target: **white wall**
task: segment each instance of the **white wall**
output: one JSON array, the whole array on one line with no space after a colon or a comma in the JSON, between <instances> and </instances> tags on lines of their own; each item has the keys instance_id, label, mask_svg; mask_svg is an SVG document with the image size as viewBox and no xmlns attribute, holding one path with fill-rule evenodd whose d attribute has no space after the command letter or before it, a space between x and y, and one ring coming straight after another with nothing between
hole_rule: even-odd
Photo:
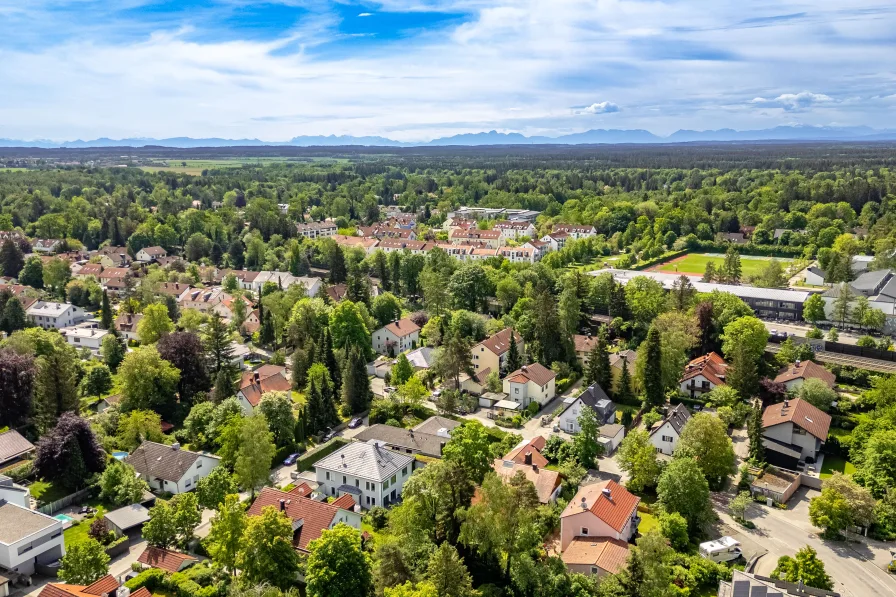
<instances>
[{"instance_id":1,"label":"white wall","mask_svg":"<svg viewBox=\"0 0 896 597\"><path fill-rule=\"evenodd\" d=\"M65 554L63 531L61 521L56 521L55 525L27 537L15 543L8 545L0 543L0 567L29 576L34 573L35 562L48 563L60 558Z\"/></svg>"},{"instance_id":2,"label":"white wall","mask_svg":"<svg viewBox=\"0 0 896 597\"><path fill-rule=\"evenodd\" d=\"M388 488L386 483L360 477L340 471L325 469L321 467L316 467L316 480L320 486L318 490L330 497L339 497L338 487L342 485L349 485L358 488L361 493L360 497L351 495L365 510L375 506L384 506L385 497L389 496L391 505L392 501L391 493L395 490L395 500L400 496L404 484L413 472L414 468L414 461L412 461L403 469L398 471L395 476L395 483L388 479Z\"/></svg>"},{"instance_id":3,"label":"white wall","mask_svg":"<svg viewBox=\"0 0 896 597\"><path fill-rule=\"evenodd\" d=\"M581 414L584 403L578 398L571 406L564 411L560 418L559 423L561 430L570 433L579 433L580 429L578 422L578 416Z\"/></svg>"},{"instance_id":4,"label":"white wall","mask_svg":"<svg viewBox=\"0 0 896 597\"><path fill-rule=\"evenodd\" d=\"M175 494L191 491L195 488L198 481L205 477L220 463L219 459L203 455L200 455L179 481L175 482L157 479L147 480L151 488L155 488Z\"/></svg>"},{"instance_id":5,"label":"white wall","mask_svg":"<svg viewBox=\"0 0 896 597\"><path fill-rule=\"evenodd\" d=\"M651 442L658 451L667 455L672 455L677 444L679 437L677 433L669 422L664 422L660 429L650 436ZM672 438L671 441L667 441L662 438Z\"/></svg>"},{"instance_id":6,"label":"white wall","mask_svg":"<svg viewBox=\"0 0 896 597\"><path fill-rule=\"evenodd\" d=\"M799 433L800 428L791 422L786 422L763 429L763 436L786 443L796 445L801 448L801 459L808 457L816 458L817 451L820 449L820 441L812 435L807 432Z\"/></svg>"}]
</instances>

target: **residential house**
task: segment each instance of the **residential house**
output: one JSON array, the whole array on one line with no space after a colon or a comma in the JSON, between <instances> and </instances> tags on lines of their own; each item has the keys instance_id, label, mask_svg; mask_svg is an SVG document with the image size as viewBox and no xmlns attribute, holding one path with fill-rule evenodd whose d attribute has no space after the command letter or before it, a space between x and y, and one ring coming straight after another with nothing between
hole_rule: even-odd
<instances>
[{"instance_id":1,"label":"residential house","mask_svg":"<svg viewBox=\"0 0 896 597\"><path fill-rule=\"evenodd\" d=\"M864 271L853 281L848 284L835 284L821 295L825 303L826 320L841 323L835 311L835 304L847 285L849 294L856 298L862 296L867 298L869 307L881 310L886 317L884 331L892 335L896 329L896 275L891 269ZM851 307L855 304L852 300Z\"/></svg>"},{"instance_id":2,"label":"residential house","mask_svg":"<svg viewBox=\"0 0 896 597\"><path fill-rule=\"evenodd\" d=\"M26 508L30 508L30 502L29 489L23 486L16 484L10 477L0 474L0 500L13 503ZM0 595L2 595L2 589L0 589Z\"/></svg>"},{"instance_id":3,"label":"residential house","mask_svg":"<svg viewBox=\"0 0 896 597\"><path fill-rule=\"evenodd\" d=\"M583 369L587 367L589 360L591 351L597 343L597 337L588 334L588 335L575 334L573 337L574 346L576 357Z\"/></svg>"},{"instance_id":4,"label":"residential house","mask_svg":"<svg viewBox=\"0 0 896 597\"><path fill-rule=\"evenodd\" d=\"M26 314L36 326L46 329L58 329L73 326L86 320L91 316L80 307L67 303L51 302L38 300L26 310Z\"/></svg>"},{"instance_id":5,"label":"residential house","mask_svg":"<svg viewBox=\"0 0 896 597\"><path fill-rule=\"evenodd\" d=\"M633 389L637 386L637 377L635 374L635 365L637 357L637 351L625 349L609 355L609 359L613 389L614 393L618 393L620 387L619 385L622 374L623 368L627 366L631 385Z\"/></svg>"},{"instance_id":6,"label":"residential house","mask_svg":"<svg viewBox=\"0 0 896 597\"><path fill-rule=\"evenodd\" d=\"M621 572L625 568L629 554L629 547L626 542L608 537L574 537L560 557L571 572L600 577Z\"/></svg>"},{"instance_id":7,"label":"residential house","mask_svg":"<svg viewBox=\"0 0 896 597\"><path fill-rule=\"evenodd\" d=\"M129 255L126 247L107 246L100 249L96 252L99 261L104 267L111 268L126 267L130 265L132 261Z\"/></svg>"},{"instance_id":8,"label":"residential house","mask_svg":"<svg viewBox=\"0 0 896 597\"><path fill-rule=\"evenodd\" d=\"M770 405L764 410L762 420L764 445L766 450L766 462L790 470L798 470L804 463L816 463L820 451L827 438L831 422L831 416L804 400L798 398L785 400L781 403Z\"/></svg>"},{"instance_id":9,"label":"residential house","mask_svg":"<svg viewBox=\"0 0 896 597\"><path fill-rule=\"evenodd\" d=\"M804 271L804 280L805 284L815 286L822 286L827 285L826 280L826 273L817 266L811 266Z\"/></svg>"},{"instance_id":10,"label":"residential house","mask_svg":"<svg viewBox=\"0 0 896 597\"><path fill-rule=\"evenodd\" d=\"M297 235L310 239L316 239L326 237L334 237L337 233L337 226L332 222L322 221L324 222L301 222L296 224Z\"/></svg>"},{"instance_id":11,"label":"residential house","mask_svg":"<svg viewBox=\"0 0 896 597\"><path fill-rule=\"evenodd\" d=\"M34 574L36 564L48 565L60 559L65 553L62 521L19 504L3 500L0 504L0 566L3 570L29 576Z\"/></svg>"},{"instance_id":12,"label":"residential house","mask_svg":"<svg viewBox=\"0 0 896 597\"><path fill-rule=\"evenodd\" d=\"M502 460L528 466L534 466L543 468L549 465L549 461L542 454L546 444L546 439L542 436L537 436L529 440L523 440L504 456Z\"/></svg>"},{"instance_id":13,"label":"residential house","mask_svg":"<svg viewBox=\"0 0 896 597\"><path fill-rule=\"evenodd\" d=\"M721 232L717 234L718 240L735 244L745 244L748 242L743 232Z\"/></svg>"},{"instance_id":14,"label":"residential house","mask_svg":"<svg viewBox=\"0 0 896 597\"><path fill-rule=\"evenodd\" d=\"M188 295L196 290L191 285L174 282L166 282L160 284L156 290L156 293L163 296L172 296L179 302L186 299Z\"/></svg>"},{"instance_id":15,"label":"residential house","mask_svg":"<svg viewBox=\"0 0 896 597\"><path fill-rule=\"evenodd\" d=\"M202 289L192 288L180 297L178 304L181 310L188 309L193 309L203 313L210 313L220 304L226 300L233 298L220 287L215 287L208 289Z\"/></svg>"},{"instance_id":16,"label":"residential house","mask_svg":"<svg viewBox=\"0 0 896 597\"><path fill-rule=\"evenodd\" d=\"M415 231L411 229L406 229L394 227L387 227L378 225L367 227L358 227L357 232L358 236L369 238L375 238L381 240L388 239L417 241L418 237Z\"/></svg>"},{"instance_id":17,"label":"residential house","mask_svg":"<svg viewBox=\"0 0 896 597\"><path fill-rule=\"evenodd\" d=\"M37 290L31 287L18 284L7 283L5 284L0 284L0 292L8 292L18 299L23 309L26 311L39 300L39 294Z\"/></svg>"},{"instance_id":18,"label":"residential house","mask_svg":"<svg viewBox=\"0 0 896 597\"><path fill-rule=\"evenodd\" d=\"M547 243L551 251L559 251L565 246L566 242L570 237L566 232L552 232L552 233L544 235L538 240Z\"/></svg>"},{"instance_id":19,"label":"residential house","mask_svg":"<svg viewBox=\"0 0 896 597\"><path fill-rule=\"evenodd\" d=\"M79 279L84 280L92 277L98 280L104 268L101 263L86 263L78 267L76 272L73 268L73 277Z\"/></svg>"},{"instance_id":20,"label":"residential house","mask_svg":"<svg viewBox=\"0 0 896 597\"><path fill-rule=\"evenodd\" d=\"M307 554L309 543L321 537L323 530L331 529L341 522L360 531L361 525L361 514L356 511L356 503L351 495L346 494L331 502L319 501L309 497L311 489L307 484L303 483L288 492L264 486L246 513L250 516L260 516L265 508L272 507L284 513L291 520L293 532L292 544L297 551Z\"/></svg>"},{"instance_id":21,"label":"residential house","mask_svg":"<svg viewBox=\"0 0 896 597\"><path fill-rule=\"evenodd\" d=\"M8 469L16 465L34 452L35 447L30 441L25 438L16 430L10 430L0 433L0 470Z\"/></svg>"},{"instance_id":22,"label":"residential house","mask_svg":"<svg viewBox=\"0 0 896 597\"><path fill-rule=\"evenodd\" d=\"M546 504L554 502L559 495L562 488L560 473L532 464L521 464L515 461L494 459L492 469L506 484L520 472L534 485L538 496L539 503Z\"/></svg>"},{"instance_id":23,"label":"residential house","mask_svg":"<svg viewBox=\"0 0 896 597\"><path fill-rule=\"evenodd\" d=\"M471 229L467 230L459 229L453 229L449 234L449 241L453 244L474 244L478 243L483 244L493 249L498 249L503 243L503 237L501 231L495 230L485 230Z\"/></svg>"},{"instance_id":24,"label":"residential house","mask_svg":"<svg viewBox=\"0 0 896 597\"><path fill-rule=\"evenodd\" d=\"M173 494L183 493L194 489L198 481L207 476L220 462L220 458L213 455L185 450L177 443L166 445L145 440L136 450L124 459L148 484L151 490L166 491Z\"/></svg>"},{"instance_id":25,"label":"residential house","mask_svg":"<svg viewBox=\"0 0 896 597\"><path fill-rule=\"evenodd\" d=\"M151 546L147 546L144 550L138 557L137 562L147 567L160 569L173 574L182 571L198 561L195 557L182 553L162 548Z\"/></svg>"},{"instance_id":26,"label":"residential house","mask_svg":"<svg viewBox=\"0 0 896 597\"><path fill-rule=\"evenodd\" d=\"M137 341L137 329L139 322L144 316L141 314L121 313L116 319L114 324L116 329L126 341Z\"/></svg>"},{"instance_id":27,"label":"residential house","mask_svg":"<svg viewBox=\"0 0 896 597\"><path fill-rule=\"evenodd\" d=\"M562 430L575 435L581 431L578 420L584 408L590 408L594 413L597 419L598 425L611 424L616 422L616 407L599 384L595 383L588 387L578 396L565 398L563 402L564 406L557 418L558 424Z\"/></svg>"},{"instance_id":28,"label":"residential house","mask_svg":"<svg viewBox=\"0 0 896 597\"><path fill-rule=\"evenodd\" d=\"M824 367L810 360L798 361L782 369L776 377L774 381L785 385L788 391L796 391L808 379L818 379L825 383L829 388L834 388L836 384L836 376Z\"/></svg>"},{"instance_id":29,"label":"residential house","mask_svg":"<svg viewBox=\"0 0 896 597\"><path fill-rule=\"evenodd\" d=\"M445 445L450 439L450 433L445 429L440 429L433 433L428 433L410 429L405 429L383 424L374 424L355 436L356 440L364 442L374 441L378 444L392 450L411 455L420 454L427 457L440 458Z\"/></svg>"},{"instance_id":30,"label":"residential house","mask_svg":"<svg viewBox=\"0 0 896 597\"><path fill-rule=\"evenodd\" d=\"M468 260L477 261L492 258L497 256L497 248L479 245L474 247L470 252L468 256Z\"/></svg>"},{"instance_id":31,"label":"residential house","mask_svg":"<svg viewBox=\"0 0 896 597\"><path fill-rule=\"evenodd\" d=\"M519 221L514 222L508 221L499 221L494 224L493 229L500 231L505 241L508 240L516 240L523 237L533 238L536 234L536 230L534 226L531 222Z\"/></svg>"},{"instance_id":32,"label":"residential house","mask_svg":"<svg viewBox=\"0 0 896 597\"><path fill-rule=\"evenodd\" d=\"M582 225L555 224L552 229L552 233L563 233L577 240L592 237L597 234L595 226Z\"/></svg>"},{"instance_id":33,"label":"residential house","mask_svg":"<svg viewBox=\"0 0 896 597\"><path fill-rule=\"evenodd\" d=\"M340 284L327 285L325 290L327 295L334 303L338 303L345 299L347 295L347 284L343 283L338 283Z\"/></svg>"},{"instance_id":34,"label":"residential house","mask_svg":"<svg viewBox=\"0 0 896 597\"><path fill-rule=\"evenodd\" d=\"M86 322L77 325L60 329L60 332L69 344L78 349L86 349L90 351L95 358L99 356L103 339L109 334L108 330L100 328L98 323L90 322Z\"/></svg>"},{"instance_id":35,"label":"residential house","mask_svg":"<svg viewBox=\"0 0 896 597\"><path fill-rule=\"evenodd\" d=\"M63 245L63 241L60 239L36 239L32 241L32 249L35 253L44 254L55 254Z\"/></svg>"},{"instance_id":36,"label":"residential house","mask_svg":"<svg viewBox=\"0 0 896 597\"><path fill-rule=\"evenodd\" d=\"M428 433L438 435L443 435L446 433L450 436L451 431L461 425L461 422L441 416L433 415L412 428L415 432Z\"/></svg>"},{"instance_id":37,"label":"residential house","mask_svg":"<svg viewBox=\"0 0 896 597\"><path fill-rule=\"evenodd\" d=\"M531 247L523 246L515 247L506 246L498 248L498 256L502 257L513 263L534 263L536 260L536 250Z\"/></svg>"},{"instance_id":38,"label":"residential house","mask_svg":"<svg viewBox=\"0 0 896 597\"><path fill-rule=\"evenodd\" d=\"M604 455L609 455L614 452L624 438L625 434L625 425L615 424L606 424L601 426L598 431L598 441L603 447L604 451Z\"/></svg>"},{"instance_id":39,"label":"residential house","mask_svg":"<svg viewBox=\"0 0 896 597\"><path fill-rule=\"evenodd\" d=\"M507 361L509 354L511 338L512 333L521 359L524 353L525 345L521 335L510 328L505 328L472 347L472 361L474 371L478 373L486 370L495 371L500 373L507 370Z\"/></svg>"},{"instance_id":40,"label":"residential house","mask_svg":"<svg viewBox=\"0 0 896 597\"><path fill-rule=\"evenodd\" d=\"M338 235L338 234L332 237L336 243L345 249L354 248L359 248L363 250L369 256L377 247L380 241L374 238L368 238L353 236Z\"/></svg>"},{"instance_id":41,"label":"residential house","mask_svg":"<svg viewBox=\"0 0 896 597\"><path fill-rule=\"evenodd\" d=\"M168 255L166 250L160 246L144 247L138 251L135 256L137 261L144 263L150 263L156 261L161 258L167 257Z\"/></svg>"},{"instance_id":42,"label":"residential house","mask_svg":"<svg viewBox=\"0 0 896 597\"><path fill-rule=\"evenodd\" d=\"M293 276L289 272L269 271L260 271L251 282L250 289L258 296L266 283L272 283L282 290L286 290L295 285L302 285L305 289L305 294L308 298L316 296L321 286L321 279L302 276Z\"/></svg>"},{"instance_id":43,"label":"residential house","mask_svg":"<svg viewBox=\"0 0 896 597\"><path fill-rule=\"evenodd\" d=\"M538 363L534 363L523 367L511 373L503 380L503 390L508 396L508 400L518 403L523 408L527 408L531 402L535 402L542 406L548 403L556 394L555 386L556 374L551 370Z\"/></svg>"},{"instance_id":44,"label":"residential house","mask_svg":"<svg viewBox=\"0 0 896 597\"><path fill-rule=\"evenodd\" d=\"M58 583L50 583L44 586L37 597L87 597L91 596L102 597L115 597L119 595L119 584L113 575L107 575L89 585L81 585ZM152 597L150 592L145 586L141 588L129 593L130 597Z\"/></svg>"},{"instance_id":45,"label":"residential house","mask_svg":"<svg viewBox=\"0 0 896 597\"><path fill-rule=\"evenodd\" d=\"M606 480L582 487L561 514L561 551L565 552L569 545L578 537L590 539L603 537L629 542L636 533L640 519L637 508L640 499L614 480Z\"/></svg>"},{"instance_id":46,"label":"residential house","mask_svg":"<svg viewBox=\"0 0 896 597\"><path fill-rule=\"evenodd\" d=\"M650 439L657 452L667 455L672 455L676 447L682 431L685 425L690 418L691 414L685 405L681 403L668 410L665 417L660 421L656 423L650 431Z\"/></svg>"},{"instance_id":47,"label":"residential house","mask_svg":"<svg viewBox=\"0 0 896 597\"><path fill-rule=\"evenodd\" d=\"M98 281L102 287L110 292L120 292L126 288L129 277L134 277L136 274L128 267L110 267L104 266L103 270L100 274Z\"/></svg>"},{"instance_id":48,"label":"residential house","mask_svg":"<svg viewBox=\"0 0 896 597\"><path fill-rule=\"evenodd\" d=\"M680 392L694 398L709 393L716 387L725 386L725 377L728 365L721 356L714 352L710 353L692 360L686 365L684 374L680 380Z\"/></svg>"},{"instance_id":49,"label":"residential house","mask_svg":"<svg viewBox=\"0 0 896 597\"><path fill-rule=\"evenodd\" d=\"M286 373L286 367L266 364L254 370L243 372L236 395L244 411L248 415L258 406L264 394L273 391L290 393L292 389L291 382Z\"/></svg>"},{"instance_id":50,"label":"residential house","mask_svg":"<svg viewBox=\"0 0 896 597\"><path fill-rule=\"evenodd\" d=\"M377 353L385 355L394 356L413 348L419 340L420 327L409 318L399 319L377 330L372 335L372 346Z\"/></svg>"},{"instance_id":51,"label":"residential house","mask_svg":"<svg viewBox=\"0 0 896 597\"><path fill-rule=\"evenodd\" d=\"M531 240L524 243L521 247L530 248L534 251L534 261L540 261L547 253L551 251L551 247L549 243L538 240Z\"/></svg>"},{"instance_id":52,"label":"residential house","mask_svg":"<svg viewBox=\"0 0 896 597\"><path fill-rule=\"evenodd\" d=\"M435 352L433 348L427 346L423 346L407 353L406 357L414 369L416 371L427 370L433 365Z\"/></svg>"},{"instance_id":53,"label":"residential house","mask_svg":"<svg viewBox=\"0 0 896 597\"><path fill-rule=\"evenodd\" d=\"M400 498L404 484L413 472L416 460L414 456L390 450L375 440L367 443L353 442L315 463L315 473L319 491L330 497L340 497L349 494L361 507L386 506L393 503Z\"/></svg>"}]
</instances>

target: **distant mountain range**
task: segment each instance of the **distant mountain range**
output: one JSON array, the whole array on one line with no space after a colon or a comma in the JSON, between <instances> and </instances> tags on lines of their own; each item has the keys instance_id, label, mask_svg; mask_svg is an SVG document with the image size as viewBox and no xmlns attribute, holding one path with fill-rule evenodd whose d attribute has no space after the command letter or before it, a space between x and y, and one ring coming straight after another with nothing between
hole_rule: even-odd
<instances>
[{"instance_id":1,"label":"distant mountain range","mask_svg":"<svg viewBox=\"0 0 896 597\"><path fill-rule=\"evenodd\" d=\"M63 148L139 147L152 146L183 148L247 146L297 146L301 147L324 146L331 147L344 146L411 147L438 146L532 145L543 144L571 145L590 144L651 144L697 142L780 141L879 141L896 140L896 129L879 130L868 127L838 127L780 126L775 128L743 131L724 129L705 131L680 130L667 137L658 136L646 130L598 129L555 137L539 136L528 137L519 133L500 133L496 131L455 135L421 143L403 142L377 136L297 136L286 142L266 142L255 139L194 138L182 137L160 139L143 138L79 140L62 142L47 140L28 141L0 138L0 147Z\"/></svg>"}]
</instances>

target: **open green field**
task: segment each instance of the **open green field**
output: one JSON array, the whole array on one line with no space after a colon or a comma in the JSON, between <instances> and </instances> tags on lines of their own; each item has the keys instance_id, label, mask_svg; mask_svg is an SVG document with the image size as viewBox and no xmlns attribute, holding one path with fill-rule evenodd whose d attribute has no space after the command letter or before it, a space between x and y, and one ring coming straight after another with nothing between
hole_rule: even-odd
<instances>
[{"instance_id":1,"label":"open green field","mask_svg":"<svg viewBox=\"0 0 896 597\"><path fill-rule=\"evenodd\" d=\"M26 168L10 167L0 167L0 172L15 172L24 171L28 170Z\"/></svg>"},{"instance_id":2,"label":"open green field","mask_svg":"<svg viewBox=\"0 0 896 597\"><path fill-rule=\"evenodd\" d=\"M173 159L155 162L151 165L142 166L141 169L148 172L173 172L199 176L205 170L233 168L239 168L245 166L254 166L259 167L272 164L288 162L297 163L312 163L323 165L342 163L348 163L349 160L342 158L317 157L297 158L265 157L266 158L247 157L229 159L209 160Z\"/></svg>"},{"instance_id":3,"label":"open green field","mask_svg":"<svg viewBox=\"0 0 896 597\"><path fill-rule=\"evenodd\" d=\"M719 255L703 254L689 254L670 261L653 268L655 271L684 273L689 274L702 275L708 263L713 262L717 270L724 264L724 257ZM768 257L749 256L741 255L741 262L742 276L747 277L758 275L772 258ZM794 260L783 258L776 258L784 267Z\"/></svg>"}]
</instances>

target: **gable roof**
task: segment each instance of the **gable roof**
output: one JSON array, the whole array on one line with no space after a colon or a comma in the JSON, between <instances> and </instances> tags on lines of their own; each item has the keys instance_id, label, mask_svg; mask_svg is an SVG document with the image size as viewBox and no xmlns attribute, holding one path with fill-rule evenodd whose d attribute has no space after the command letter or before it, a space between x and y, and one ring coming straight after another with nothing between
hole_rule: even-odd
<instances>
[{"instance_id":1,"label":"gable roof","mask_svg":"<svg viewBox=\"0 0 896 597\"><path fill-rule=\"evenodd\" d=\"M725 385L725 377L728 365L721 356L714 352L711 352L707 354L692 360L686 365L684 374L680 381L685 381L701 375L716 386Z\"/></svg>"},{"instance_id":2,"label":"gable roof","mask_svg":"<svg viewBox=\"0 0 896 597\"><path fill-rule=\"evenodd\" d=\"M575 351L578 352L590 353L597 341L597 337L595 336L577 334L573 336Z\"/></svg>"},{"instance_id":3,"label":"gable roof","mask_svg":"<svg viewBox=\"0 0 896 597\"><path fill-rule=\"evenodd\" d=\"M195 558L186 554L152 546L147 546L145 550L138 557L137 561L148 566L161 569L173 573L180 571L186 564L190 564L197 561Z\"/></svg>"},{"instance_id":4,"label":"gable roof","mask_svg":"<svg viewBox=\"0 0 896 597\"><path fill-rule=\"evenodd\" d=\"M301 525L294 531L293 544L297 549L307 551L308 544L321 536L323 530L328 530L339 510L350 510L354 505L354 501L349 505L347 500L343 500L341 504L323 502L264 486L246 513L250 516L260 516L264 507L273 507L279 510L282 502L282 508L287 516L295 523L301 521Z\"/></svg>"},{"instance_id":5,"label":"gable roof","mask_svg":"<svg viewBox=\"0 0 896 597\"><path fill-rule=\"evenodd\" d=\"M508 380L515 383L524 383L531 381L537 385L543 386L552 380L556 378L556 374L551 370L538 363L534 363L529 365L525 365L519 369L511 373L507 377Z\"/></svg>"},{"instance_id":6,"label":"gable roof","mask_svg":"<svg viewBox=\"0 0 896 597\"><path fill-rule=\"evenodd\" d=\"M776 383L786 383L798 379L819 379L832 388L836 385L836 377L824 367L815 363L809 359L804 361L798 361L781 370L774 380Z\"/></svg>"},{"instance_id":7,"label":"gable roof","mask_svg":"<svg viewBox=\"0 0 896 597\"><path fill-rule=\"evenodd\" d=\"M399 338L404 337L416 332L419 332L421 328L409 318L403 318L403 319L392 322L381 328L387 330Z\"/></svg>"},{"instance_id":8,"label":"gable roof","mask_svg":"<svg viewBox=\"0 0 896 597\"><path fill-rule=\"evenodd\" d=\"M680 437L682 430L687 422L691 418L691 413L683 403L680 403L668 411L665 417L654 425L649 434L654 435L664 424L668 422Z\"/></svg>"},{"instance_id":9,"label":"gable roof","mask_svg":"<svg viewBox=\"0 0 896 597\"><path fill-rule=\"evenodd\" d=\"M35 449L34 445L15 430L11 430L0 434L0 463L6 462L29 452Z\"/></svg>"},{"instance_id":10,"label":"gable roof","mask_svg":"<svg viewBox=\"0 0 896 597\"><path fill-rule=\"evenodd\" d=\"M159 246L153 246L151 247L145 247L140 250L148 255L153 256L167 256L167 251L163 248Z\"/></svg>"},{"instance_id":11,"label":"gable roof","mask_svg":"<svg viewBox=\"0 0 896 597\"><path fill-rule=\"evenodd\" d=\"M541 436L536 436L536 438L522 441L504 456L503 460L516 463L524 466L531 465L535 465L539 467L545 467L550 463L541 453L546 443L545 439ZM526 464L526 456L531 454L531 462Z\"/></svg>"},{"instance_id":12,"label":"gable roof","mask_svg":"<svg viewBox=\"0 0 896 597\"><path fill-rule=\"evenodd\" d=\"M392 451L377 444L376 440L372 440L366 443L362 442L351 442L339 450L315 463L315 468L321 468L381 482L398 473L402 468L412 464L415 460L413 456Z\"/></svg>"},{"instance_id":13,"label":"gable roof","mask_svg":"<svg viewBox=\"0 0 896 597\"><path fill-rule=\"evenodd\" d=\"M626 349L609 355L610 366L615 367L622 368L622 361L627 362L630 372L634 372L633 368L635 364L637 356L637 351Z\"/></svg>"},{"instance_id":14,"label":"gable roof","mask_svg":"<svg viewBox=\"0 0 896 597\"><path fill-rule=\"evenodd\" d=\"M568 565L580 565L597 566L611 574L615 574L625 568L629 553L629 545L623 541L608 537L580 537L574 538L561 555L563 562Z\"/></svg>"},{"instance_id":15,"label":"gable roof","mask_svg":"<svg viewBox=\"0 0 896 597\"><path fill-rule=\"evenodd\" d=\"M292 384L285 374L285 367L273 365L264 365L255 370L244 372L238 389L243 395L253 408L258 406L264 394L274 391L287 392L292 391Z\"/></svg>"},{"instance_id":16,"label":"gable roof","mask_svg":"<svg viewBox=\"0 0 896 597\"><path fill-rule=\"evenodd\" d=\"M831 422L831 416L804 400L798 398L771 405L764 410L762 419L763 429L783 423L790 422L800 427L822 441L826 441Z\"/></svg>"},{"instance_id":17,"label":"gable roof","mask_svg":"<svg viewBox=\"0 0 896 597\"><path fill-rule=\"evenodd\" d=\"M442 444L447 442L449 438L430 433L401 428L383 424L374 424L354 437L358 440L364 442L375 440L383 442L390 446L395 446L416 451L428 456L441 457Z\"/></svg>"},{"instance_id":18,"label":"gable roof","mask_svg":"<svg viewBox=\"0 0 896 597\"><path fill-rule=\"evenodd\" d=\"M149 441L145 441L132 453L123 460L144 477L149 476L173 482L179 481L201 454L175 447ZM203 455L209 458L219 459L218 457L210 455Z\"/></svg>"},{"instance_id":19,"label":"gable roof","mask_svg":"<svg viewBox=\"0 0 896 597\"><path fill-rule=\"evenodd\" d=\"M106 575L88 586L63 583L51 583L46 585L39 594L39 597L79 597L109 595L114 593L119 586L119 584L113 575ZM145 591L149 594L148 590L144 588ZM131 595L137 595L136 592Z\"/></svg>"},{"instance_id":20,"label":"gable roof","mask_svg":"<svg viewBox=\"0 0 896 597\"><path fill-rule=\"evenodd\" d=\"M514 333L512 329L508 327L500 331L485 339L472 348L475 350L476 346L484 347L496 355L500 356L509 351L511 334L513 333L515 339L518 345L522 340L520 333Z\"/></svg>"},{"instance_id":21,"label":"gable roof","mask_svg":"<svg viewBox=\"0 0 896 597\"><path fill-rule=\"evenodd\" d=\"M121 313L115 320L115 326L117 330L124 332L136 332L138 324L143 317L142 314Z\"/></svg>"},{"instance_id":22,"label":"gable roof","mask_svg":"<svg viewBox=\"0 0 896 597\"><path fill-rule=\"evenodd\" d=\"M580 488L575 497L569 503L561 515L561 518L578 514L584 510L589 511L617 532L621 532L636 510L641 498L632 494L614 480L606 480ZM609 495L603 492L609 489Z\"/></svg>"},{"instance_id":23,"label":"gable roof","mask_svg":"<svg viewBox=\"0 0 896 597\"><path fill-rule=\"evenodd\" d=\"M546 469L539 465L528 465L505 459L494 459L493 464L493 470L506 482L515 476L518 472L522 472L526 478L534 484L538 495L539 502L545 504L549 502L554 492L561 482L559 472Z\"/></svg>"}]
</instances>

